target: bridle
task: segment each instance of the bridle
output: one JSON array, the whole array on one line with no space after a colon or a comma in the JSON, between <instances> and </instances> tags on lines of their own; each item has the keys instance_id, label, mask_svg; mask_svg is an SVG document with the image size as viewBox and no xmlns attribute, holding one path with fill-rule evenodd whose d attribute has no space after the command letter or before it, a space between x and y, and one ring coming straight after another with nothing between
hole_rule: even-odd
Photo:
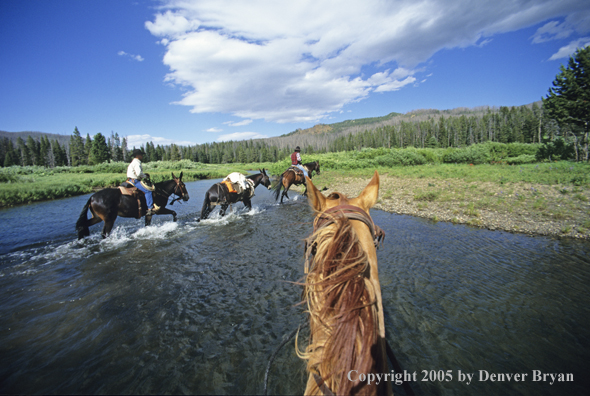
<instances>
[{"instance_id":1,"label":"bridle","mask_svg":"<svg viewBox=\"0 0 590 396\"><path fill-rule=\"evenodd\" d=\"M170 205L173 205L175 201L179 201L184 198L184 193L181 185L182 181L178 178L174 178L176 179L172 179L175 181L176 185L171 193L166 196L166 200L167 199L173 194L177 196L177 198L173 199L170 203ZM181 192L176 192L179 190Z\"/></svg>"},{"instance_id":2,"label":"bridle","mask_svg":"<svg viewBox=\"0 0 590 396\"><path fill-rule=\"evenodd\" d=\"M359 207L348 204L342 204L326 210L317 215L314 221L314 234L318 231L336 222L336 219L343 216L349 219L361 221L369 227L370 232L373 237L375 248L385 239L385 233L379 226L375 225L371 217L364 210Z\"/></svg>"}]
</instances>

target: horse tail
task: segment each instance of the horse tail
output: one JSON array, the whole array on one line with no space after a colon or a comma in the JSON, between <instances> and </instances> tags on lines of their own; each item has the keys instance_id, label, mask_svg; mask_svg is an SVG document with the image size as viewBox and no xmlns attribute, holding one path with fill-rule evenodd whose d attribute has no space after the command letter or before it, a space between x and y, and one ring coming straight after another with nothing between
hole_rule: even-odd
<instances>
[{"instance_id":1,"label":"horse tail","mask_svg":"<svg viewBox=\"0 0 590 396\"><path fill-rule=\"evenodd\" d=\"M90 205L91 199L92 198L89 198L82 211L76 224L76 228L78 235L78 239L81 239L85 237L90 235L88 223L87 214Z\"/></svg>"},{"instance_id":2,"label":"horse tail","mask_svg":"<svg viewBox=\"0 0 590 396\"><path fill-rule=\"evenodd\" d=\"M279 178L277 184L273 187L272 188L272 194L274 195L275 201L278 200L282 186L283 182L283 178L284 172Z\"/></svg>"}]
</instances>

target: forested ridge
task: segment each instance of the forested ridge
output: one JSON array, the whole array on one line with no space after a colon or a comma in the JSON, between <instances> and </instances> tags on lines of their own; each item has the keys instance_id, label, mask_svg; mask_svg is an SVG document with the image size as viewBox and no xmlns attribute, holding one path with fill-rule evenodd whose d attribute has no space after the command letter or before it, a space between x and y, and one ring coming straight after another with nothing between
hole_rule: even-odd
<instances>
[{"instance_id":1,"label":"forested ridge","mask_svg":"<svg viewBox=\"0 0 590 396\"><path fill-rule=\"evenodd\" d=\"M139 147L146 152L145 162L162 160L171 161L185 159L205 163L227 163L276 162L288 156L296 146L301 146L303 154L323 153L356 150L364 148L440 148L453 147L458 148L484 142L517 143L535 143L551 141L566 135L556 122L545 117L541 102L515 107L480 107L471 109L463 108L448 110L416 110L405 114L391 113L387 116L352 120L331 124L320 124L305 130L300 129L278 137L241 141L215 142L191 146L170 145L166 146L155 145L151 142ZM132 147L127 147L126 138L112 132L110 137L98 133L92 138L87 134L85 139L76 127L68 142L57 138L65 135L54 135L37 132L24 138L25 133L18 133L11 137L9 132L2 132L0 152L0 162L3 166L18 165L64 166L91 165L107 161L127 161Z\"/></svg>"}]
</instances>

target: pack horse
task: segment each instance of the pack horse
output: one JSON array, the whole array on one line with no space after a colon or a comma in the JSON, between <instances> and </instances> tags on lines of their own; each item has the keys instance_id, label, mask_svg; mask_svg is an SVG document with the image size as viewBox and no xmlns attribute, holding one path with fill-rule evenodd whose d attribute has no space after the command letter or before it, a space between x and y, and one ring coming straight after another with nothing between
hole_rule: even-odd
<instances>
[{"instance_id":1,"label":"pack horse","mask_svg":"<svg viewBox=\"0 0 590 396\"><path fill-rule=\"evenodd\" d=\"M251 200L254 195L254 191L257 186L261 184L270 189L270 179L265 169L259 169L260 173L255 175L245 176L238 172L235 172L227 176L222 182L214 184L206 193L201 212L201 215L198 221L207 219L209 215L217 205L221 206L221 216L224 216L229 205L242 201L249 210L252 208Z\"/></svg>"}]
</instances>

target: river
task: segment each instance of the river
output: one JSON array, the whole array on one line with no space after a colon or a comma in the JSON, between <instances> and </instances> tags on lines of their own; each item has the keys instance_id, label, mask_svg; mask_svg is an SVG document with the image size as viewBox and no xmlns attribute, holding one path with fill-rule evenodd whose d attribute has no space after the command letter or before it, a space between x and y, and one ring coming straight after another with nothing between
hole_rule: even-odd
<instances>
[{"instance_id":1,"label":"river","mask_svg":"<svg viewBox=\"0 0 590 396\"><path fill-rule=\"evenodd\" d=\"M302 289L294 283L303 277L303 238L310 234L312 215L305 198L292 193L292 200L278 206L262 185L256 191L251 212L246 212L241 204L234 205L231 213L222 219L217 208L209 220L196 222L205 192L216 179L186 183L191 200L171 207L178 212L178 223L171 222L171 216L155 216L151 227L143 227L143 220L117 218L112 236L104 240L100 236L102 225L92 226L90 237L77 242L74 226L88 195L0 210L0 393L53 394L261 394L268 360L284 338L306 318L299 303ZM590 386L590 242L554 239L479 229L372 210L373 220L387 233L384 245L377 251L388 339L403 369L416 376L411 385L417 395L583 395ZM278 354L269 375L269 394L302 394L306 382L305 364L296 356L292 340ZM563 374L570 382L551 381L551 376L535 377L539 374ZM516 373L528 374L519 383L513 380ZM403 388L394 385L395 394L404 395ZM473 373L470 383L459 376Z\"/></svg>"}]
</instances>

